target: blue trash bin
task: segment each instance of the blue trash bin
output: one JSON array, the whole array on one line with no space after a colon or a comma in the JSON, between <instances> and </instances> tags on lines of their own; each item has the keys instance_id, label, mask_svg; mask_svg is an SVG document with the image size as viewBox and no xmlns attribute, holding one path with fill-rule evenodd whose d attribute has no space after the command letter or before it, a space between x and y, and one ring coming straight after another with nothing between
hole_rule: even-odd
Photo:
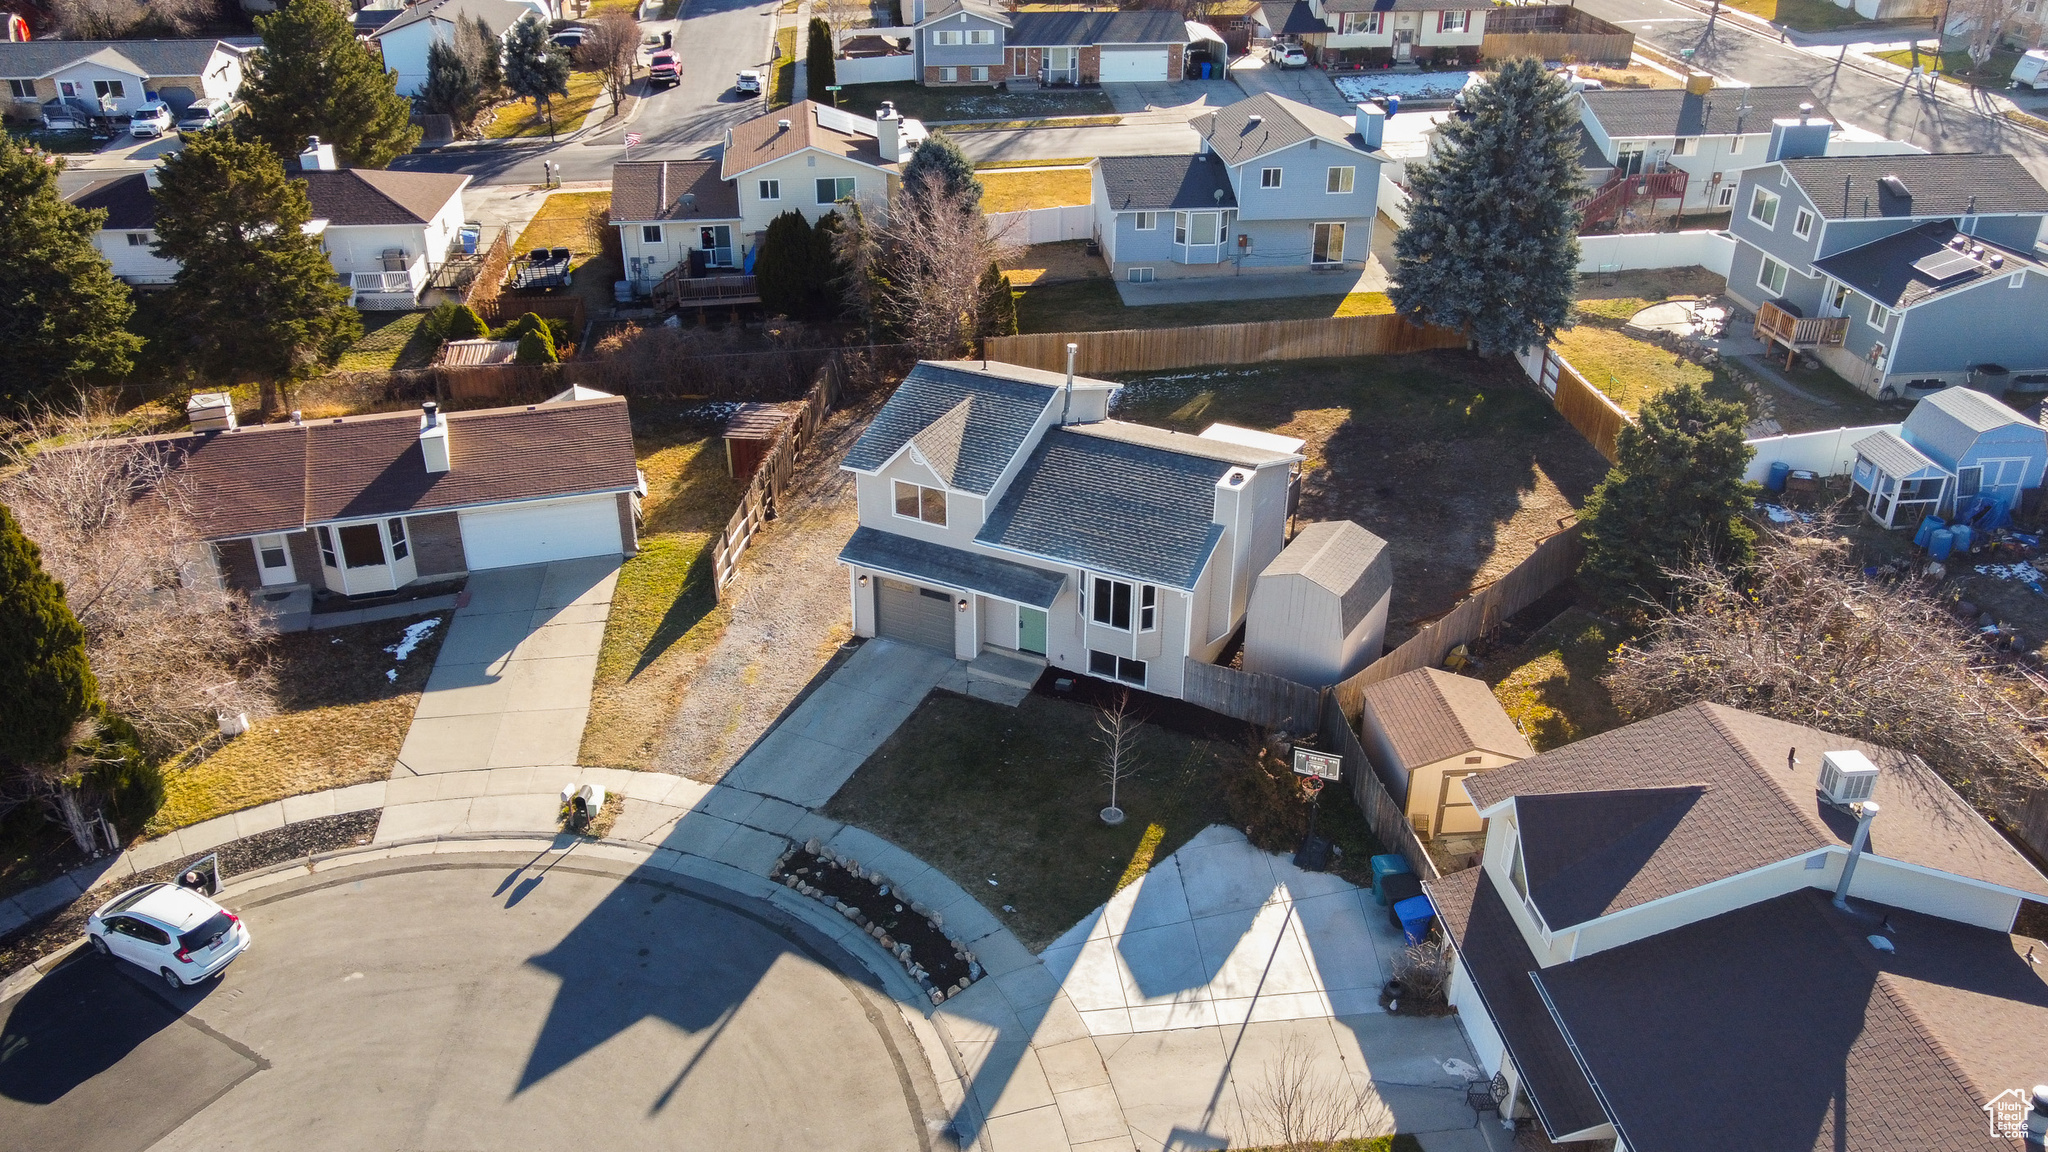
<instances>
[{"instance_id":1,"label":"blue trash bin","mask_svg":"<svg viewBox=\"0 0 2048 1152\"><path fill-rule=\"evenodd\" d=\"M1207 80L1211 78L1212 63L1204 61L1201 66L1201 78Z\"/></svg>"},{"instance_id":2,"label":"blue trash bin","mask_svg":"<svg viewBox=\"0 0 2048 1152\"><path fill-rule=\"evenodd\" d=\"M1433 907L1427 895L1418 895L1399 902L1394 910L1399 919L1406 941L1410 944L1418 944L1426 940L1431 923L1435 915Z\"/></svg>"},{"instance_id":3,"label":"blue trash bin","mask_svg":"<svg viewBox=\"0 0 2048 1152\"><path fill-rule=\"evenodd\" d=\"M1773 462L1769 467L1765 485L1768 490L1774 493L1782 493L1785 487L1786 480L1791 470L1790 465L1784 462Z\"/></svg>"},{"instance_id":4,"label":"blue trash bin","mask_svg":"<svg viewBox=\"0 0 2048 1152\"><path fill-rule=\"evenodd\" d=\"M1373 856L1370 861L1373 893L1377 901L1384 907L1388 904L1383 883L1384 877L1400 874L1411 874L1412 870L1405 857L1399 854L1384 854Z\"/></svg>"}]
</instances>

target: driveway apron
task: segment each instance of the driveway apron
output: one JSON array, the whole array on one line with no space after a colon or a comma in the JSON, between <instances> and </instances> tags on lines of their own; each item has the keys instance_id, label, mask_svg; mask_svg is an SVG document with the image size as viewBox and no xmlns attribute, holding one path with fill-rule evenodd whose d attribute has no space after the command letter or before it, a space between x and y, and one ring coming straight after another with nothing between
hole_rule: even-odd
<instances>
[{"instance_id":1,"label":"driveway apron","mask_svg":"<svg viewBox=\"0 0 2048 1152\"><path fill-rule=\"evenodd\" d=\"M468 603L457 610L393 772L393 777L494 768L576 764L593 678L618 571L619 559L603 556L480 572L468 578Z\"/></svg>"}]
</instances>

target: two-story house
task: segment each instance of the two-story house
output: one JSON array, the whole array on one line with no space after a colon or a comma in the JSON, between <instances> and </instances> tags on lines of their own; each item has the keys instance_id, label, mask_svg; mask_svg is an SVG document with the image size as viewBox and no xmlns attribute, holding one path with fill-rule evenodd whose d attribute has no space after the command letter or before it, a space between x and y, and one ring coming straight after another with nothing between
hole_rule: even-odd
<instances>
[{"instance_id":1,"label":"two-story house","mask_svg":"<svg viewBox=\"0 0 2048 1152\"><path fill-rule=\"evenodd\" d=\"M1290 471L1301 455L1213 437L1183 434L1108 418L1116 383L987 362L925 362L916 366L842 461L855 478L860 525L839 556L848 567L854 633L903 640L971 659L988 648L1177 698L1187 661L1214 661L1243 622L1253 582L1284 547Z\"/></svg>"},{"instance_id":2,"label":"two-story house","mask_svg":"<svg viewBox=\"0 0 2048 1152\"><path fill-rule=\"evenodd\" d=\"M1503 1117L1533 1117L1554 1141L1605 1140L1628 1152L1688 1152L1720 1149L2015 1148L2018 1140L1987 1140L1985 1102L2041 1079L2048 1024L2048 945L2011 934L2023 900L2048 900L2048 881L1916 757L1714 704L1696 704L1466 779L1463 785L1488 827L1481 865L1425 884L1456 954L1450 996L1485 1073L1507 1088Z\"/></svg>"},{"instance_id":3,"label":"two-story house","mask_svg":"<svg viewBox=\"0 0 2048 1152\"><path fill-rule=\"evenodd\" d=\"M1368 258L1377 205L1383 112L1375 105L1361 105L1353 123L1309 106L1267 93L1226 106L1192 121L1202 139L1201 152L1185 155L1101 157L1091 165L1096 232L1114 277L1134 282L1190 276L1254 272L1362 270Z\"/></svg>"},{"instance_id":4,"label":"two-story house","mask_svg":"<svg viewBox=\"0 0 2048 1152\"><path fill-rule=\"evenodd\" d=\"M736 182L719 178L720 161L714 159L621 162L613 166L610 222L619 229L627 276L642 297L679 265L696 275L725 273L745 266L746 246Z\"/></svg>"},{"instance_id":5,"label":"two-story house","mask_svg":"<svg viewBox=\"0 0 2048 1152\"><path fill-rule=\"evenodd\" d=\"M1738 243L1727 281L1729 296L1756 313L1756 335L1790 358L1807 351L1862 390L1879 397L1967 381L1983 365L2026 376L2048 370L2048 274L2034 248L2048 219L2048 191L2011 155L1967 153L1837 157L1824 155L1826 125L1780 121L1762 165L1741 174L1730 231Z\"/></svg>"},{"instance_id":6,"label":"two-story house","mask_svg":"<svg viewBox=\"0 0 2048 1152\"><path fill-rule=\"evenodd\" d=\"M982 0L952 0L926 11L921 1L914 19L913 49L917 77L926 85L976 84L1067 85L1131 82L1160 82L1183 77L1190 35L1185 21L1177 11L1053 11L1011 12Z\"/></svg>"},{"instance_id":7,"label":"two-story house","mask_svg":"<svg viewBox=\"0 0 2048 1152\"><path fill-rule=\"evenodd\" d=\"M1806 86L1772 86L1713 89L1711 77L1699 73L1687 88L1588 90L1578 95L1585 150L1581 160L1587 186L1603 193L1634 176L1673 175L1676 188L1660 189L1665 207L1681 215L1729 210L1733 202L1739 172L1763 161L1774 121L1804 117L1828 120L1829 112ZM1598 199L1586 209L1589 218L1598 215Z\"/></svg>"},{"instance_id":8,"label":"two-story house","mask_svg":"<svg viewBox=\"0 0 2048 1152\"><path fill-rule=\"evenodd\" d=\"M0 75L9 83L11 104L36 115L47 105L52 118L70 114L127 116L149 99L161 99L178 114L198 99L232 100L241 84L245 49L216 39L93 41L45 40L0 43Z\"/></svg>"},{"instance_id":9,"label":"two-story house","mask_svg":"<svg viewBox=\"0 0 2048 1152\"><path fill-rule=\"evenodd\" d=\"M368 169L343 169L337 164L332 147L315 138L300 159L298 177L305 185L313 217L307 228L318 235L337 275L352 289L351 305L366 310L412 309L457 242L464 217L463 196L469 175ZM69 199L78 206L108 213L93 241L117 276L137 287L170 284L181 265L156 253L156 169L94 181Z\"/></svg>"},{"instance_id":10,"label":"two-story house","mask_svg":"<svg viewBox=\"0 0 2048 1152\"><path fill-rule=\"evenodd\" d=\"M875 220L884 221L904 163L927 134L919 120L902 118L888 103L871 119L805 100L726 129L718 178L734 183L741 234L751 237L764 232L776 216L794 209L814 224L846 202L857 201Z\"/></svg>"},{"instance_id":11,"label":"two-story house","mask_svg":"<svg viewBox=\"0 0 2048 1152\"><path fill-rule=\"evenodd\" d=\"M1326 25L1328 31L1296 36L1320 64L1380 65L1423 61L1476 65L1479 61L1489 7L1464 0L1307 0L1310 16Z\"/></svg>"},{"instance_id":12,"label":"two-story house","mask_svg":"<svg viewBox=\"0 0 2048 1152\"><path fill-rule=\"evenodd\" d=\"M427 0L413 5L369 33L370 42L380 49L386 68L397 73L396 90L400 95L417 96L424 90L427 76L427 56L432 43L453 44L458 28L480 22L501 42L519 21L529 17L549 22L557 14L552 0Z\"/></svg>"}]
</instances>

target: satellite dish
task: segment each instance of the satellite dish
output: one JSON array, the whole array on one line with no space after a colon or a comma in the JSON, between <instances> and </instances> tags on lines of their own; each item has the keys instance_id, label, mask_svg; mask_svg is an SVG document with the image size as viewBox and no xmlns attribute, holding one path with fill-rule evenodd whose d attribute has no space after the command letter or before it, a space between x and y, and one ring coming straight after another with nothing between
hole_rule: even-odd
<instances>
[{"instance_id":1,"label":"satellite dish","mask_svg":"<svg viewBox=\"0 0 2048 1152\"><path fill-rule=\"evenodd\" d=\"M1212 194L1214 201L1220 205L1225 195L1224 189L1219 188L1214 190Z\"/></svg>"},{"instance_id":2,"label":"satellite dish","mask_svg":"<svg viewBox=\"0 0 2048 1152\"><path fill-rule=\"evenodd\" d=\"M681 201L683 208L687 211L694 211L696 198L694 193L684 193L681 197Z\"/></svg>"}]
</instances>

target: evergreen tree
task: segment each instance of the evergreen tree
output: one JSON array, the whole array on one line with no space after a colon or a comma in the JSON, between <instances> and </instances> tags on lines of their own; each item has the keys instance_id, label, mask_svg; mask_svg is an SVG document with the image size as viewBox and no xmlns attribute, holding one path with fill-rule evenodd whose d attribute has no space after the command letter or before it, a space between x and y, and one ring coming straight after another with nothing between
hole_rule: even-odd
<instances>
[{"instance_id":1,"label":"evergreen tree","mask_svg":"<svg viewBox=\"0 0 2048 1152\"><path fill-rule=\"evenodd\" d=\"M813 17L809 23L806 57L806 83L811 99L836 105L836 94L826 90L836 83L835 49L830 24L823 17Z\"/></svg>"},{"instance_id":2,"label":"evergreen tree","mask_svg":"<svg viewBox=\"0 0 2048 1152\"><path fill-rule=\"evenodd\" d=\"M974 164L950 137L936 131L921 142L905 166L901 185L908 199L936 193L948 197L961 197L970 209L979 212L983 189L975 174Z\"/></svg>"},{"instance_id":3,"label":"evergreen tree","mask_svg":"<svg viewBox=\"0 0 2048 1152\"><path fill-rule=\"evenodd\" d=\"M203 376L230 383L252 380L262 383L264 412L279 411L277 388L331 365L361 333L361 324L316 237L302 231L312 216L304 182L288 179L276 155L260 144L238 140L223 131L185 137L182 151L166 156L156 197L157 252L182 264L165 305L179 338L173 356Z\"/></svg>"},{"instance_id":4,"label":"evergreen tree","mask_svg":"<svg viewBox=\"0 0 2048 1152\"><path fill-rule=\"evenodd\" d=\"M6 685L6 723L0 723L0 761L23 765L49 763L63 756L75 723L98 707L98 688L85 651L85 632L65 602L64 589L41 568L39 548L25 536L9 508L0 504L0 684Z\"/></svg>"},{"instance_id":5,"label":"evergreen tree","mask_svg":"<svg viewBox=\"0 0 2048 1152\"><path fill-rule=\"evenodd\" d=\"M566 95L570 66L569 54L550 45L548 25L537 17L529 15L521 19L513 28L504 50L504 84L513 95L533 101L537 111L545 111L553 136L552 98Z\"/></svg>"},{"instance_id":6,"label":"evergreen tree","mask_svg":"<svg viewBox=\"0 0 2048 1152\"><path fill-rule=\"evenodd\" d=\"M1744 410L1739 403L1710 399L1698 385L1688 383L1666 390L1642 404L1636 425L1624 427L1617 438L1617 462L1591 495L1580 515L1587 552L1582 570L1620 594L1664 597L1670 590L1663 570L1704 554L1725 565L1746 567L1753 558L1754 533L1741 517L1753 498L1754 487L1742 478L1754 450L1743 441Z\"/></svg>"},{"instance_id":7,"label":"evergreen tree","mask_svg":"<svg viewBox=\"0 0 2048 1152\"><path fill-rule=\"evenodd\" d=\"M540 365L557 363L559 358L551 331L545 323L528 328L519 338L514 363L521 365Z\"/></svg>"},{"instance_id":8,"label":"evergreen tree","mask_svg":"<svg viewBox=\"0 0 2048 1152\"><path fill-rule=\"evenodd\" d=\"M1567 85L1535 59L1503 62L1483 83L1465 93L1462 112L1442 122L1437 152L1427 162L1410 166L1411 220L1396 238L1397 268L1390 295L1397 310L1415 321L1466 330L1482 356L1516 352L1547 341L1569 320L1578 265L1579 123Z\"/></svg>"},{"instance_id":9,"label":"evergreen tree","mask_svg":"<svg viewBox=\"0 0 2048 1152\"><path fill-rule=\"evenodd\" d=\"M884 303L892 289L885 271L881 230L869 221L857 200L846 205L848 216L832 237L835 275L834 282L847 317L861 325L870 344L876 343L885 333Z\"/></svg>"},{"instance_id":10,"label":"evergreen tree","mask_svg":"<svg viewBox=\"0 0 2048 1152\"><path fill-rule=\"evenodd\" d=\"M1018 331L1013 285L995 261L991 261L982 277L979 292L981 302L979 310L980 323L978 337L1015 335Z\"/></svg>"},{"instance_id":11,"label":"evergreen tree","mask_svg":"<svg viewBox=\"0 0 2048 1152\"><path fill-rule=\"evenodd\" d=\"M8 366L0 375L0 406L17 407L42 399L62 400L64 394L93 379L118 376L128 371L141 342L124 328L133 310L128 286L118 280L91 242L106 214L83 210L63 201L56 182L59 169L26 152L12 134L0 133L0 351Z\"/></svg>"},{"instance_id":12,"label":"evergreen tree","mask_svg":"<svg viewBox=\"0 0 2048 1152\"><path fill-rule=\"evenodd\" d=\"M469 62L456 46L435 39L428 47L426 80L422 92L422 102L428 112L449 115L458 134L471 125L481 107L481 90Z\"/></svg>"},{"instance_id":13,"label":"evergreen tree","mask_svg":"<svg viewBox=\"0 0 2048 1152\"><path fill-rule=\"evenodd\" d=\"M810 275L811 297L807 314L813 319L828 320L837 318L843 310L840 295L840 285L845 274L836 251L846 225L845 220L836 210L827 213L819 220L812 233L810 255L811 271Z\"/></svg>"},{"instance_id":14,"label":"evergreen tree","mask_svg":"<svg viewBox=\"0 0 2048 1152\"><path fill-rule=\"evenodd\" d=\"M447 322L444 339L449 340L466 340L483 338L489 334L489 327L473 307L465 303L455 305Z\"/></svg>"},{"instance_id":15,"label":"evergreen tree","mask_svg":"<svg viewBox=\"0 0 2048 1152\"><path fill-rule=\"evenodd\" d=\"M297 156L314 136L335 147L338 157L348 166L382 168L417 145L422 131L410 123L411 101L395 93L396 72L387 72L377 52L356 38L352 25L329 0L289 0L279 11L255 18L264 43L249 56L240 93L247 113L237 121L240 132L266 144L282 157Z\"/></svg>"},{"instance_id":16,"label":"evergreen tree","mask_svg":"<svg viewBox=\"0 0 2048 1152\"><path fill-rule=\"evenodd\" d=\"M813 252L814 229L800 212L789 210L775 217L767 229L755 263L757 289L764 309L769 313L800 319L809 315L819 289Z\"/></svg>"}]
</instances>

